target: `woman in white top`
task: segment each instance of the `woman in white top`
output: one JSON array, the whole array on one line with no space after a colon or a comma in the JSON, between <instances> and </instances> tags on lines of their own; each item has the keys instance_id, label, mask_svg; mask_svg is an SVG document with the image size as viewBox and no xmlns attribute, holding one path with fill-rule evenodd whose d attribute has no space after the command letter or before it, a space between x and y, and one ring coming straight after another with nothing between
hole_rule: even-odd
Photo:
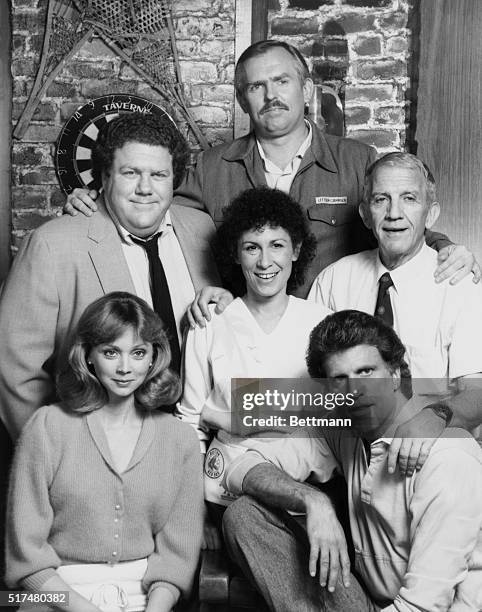
<instances>
[{"instance_id":1,"label":"woman in white top","mask_svg":"<svg viewBox=\"0 0 482 612\"><path fill-rule=\"evenodd\" d=\"M242 192L224 211L223 223L218 230L218 251L221 274L237 297L220 315L213 315L205 327L188 331L185 349L185 374L183 397L177 408L178 417L196 427L204 453L208 444L204 467L205 499L226 506L235 498L221 486L226 464L250 446L250 440L231 433L231 378L308 378L305 356L310 331L331 311L288 294L303 281L304 271L314 255L315 241L309 232L303 211L297 203L281 191L265 188L257 188Z\"/></svg>"}]
</instances>

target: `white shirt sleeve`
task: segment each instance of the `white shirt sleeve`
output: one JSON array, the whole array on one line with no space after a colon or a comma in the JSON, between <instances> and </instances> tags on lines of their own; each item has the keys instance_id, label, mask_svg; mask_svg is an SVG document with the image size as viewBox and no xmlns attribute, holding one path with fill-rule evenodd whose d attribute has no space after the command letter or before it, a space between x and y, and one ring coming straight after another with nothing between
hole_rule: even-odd
<instances>
[{"instance_id":1,"label":"white shirt sleeve","mask_svg":"<svg viewBox=\"0 0 482 612\"><path fill-rule=\"evenodd\" d=\"M190 424L196 431L201 445L201 452L206 453L206 443L209 439L209 429L201 424L200 420L203 408L212 391L212 380L209 353L210 338L212 334L211 326L207 325L203 328L197 327L193 330L188 330L184 351L184 368L185 374L182 399L176 405L175 415L183 421Z\"/></svg>"},{"instance_id":2,"label":"white shirt sleeve","mask_svg":"<svg viewBox=\"0 0 482 612\"><path fill-rule=\"evenodd\" d=\"M314 437L304 430L290 435L268 441L252 441L252 446L245 454L237 458L229 467L226 474L226 483L229 490L238 495L243 493L242 485L245 476L256 465L267 462L271 463L299 482L309 481L315 483L321 483L330 480L338 464L326 442L322 437Z\"/></svg>"},{"instance_id":3,"label":"white shirt sleeve","mask_svg":"<svg viewBox=\"0 0 482 612\"><path fill-rule=\"evenodd\" d=\"M333 297L333 290L332 283L333 285L334 266L330 265L319 273L315 279L308 295L307 300L319 304L321 304L332 311L336 311L335 303Z\"/></svg>"},{"instance_id":4,"label":"white shirt sleeve","mask_svg":"<svg viewBox=\"0 0 482 612\"><path fill-rule=\"evenodd\" d=\"M449 353L449 375L452 380L461 376L468 376L482 372L482 353L481 349L482 343L482 288L481 284L474 285L471 281L467 281L462 298L462 304L456 320L453 325Z\"/></svg>"},{"instance_id":5,"label":"white shirt sleeve","mask_svg":"<svg viewBox=\"0 0 482 612\"><path fill-rule=\"evenodd\" d=\"M414 490L409 509L411 522L410 529L411 546L407 569L399 592L391 605L382 610L389 612L420 612L428 610L438 612L480 609L473 598L481 598L480 580L482 575L482 566L477 571L479 586L473 588L474 581L466 581L474 549L482 532L482 462L472 450L475 441L467 439L467 452L459 445L445 445L446 439L438 450L436 445L414 481Z\"/></svg>"}]
</instances>

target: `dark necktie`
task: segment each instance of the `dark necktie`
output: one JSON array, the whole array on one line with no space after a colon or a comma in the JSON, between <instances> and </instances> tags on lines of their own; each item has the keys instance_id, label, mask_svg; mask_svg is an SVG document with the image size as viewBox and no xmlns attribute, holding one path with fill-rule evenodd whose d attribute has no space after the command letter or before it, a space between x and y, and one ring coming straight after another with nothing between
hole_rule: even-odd
<instances>
[{"instance_id":1,"label":"dark necktie","mask_svg":"<svg viewBox=\"0 0 482 612\"><path fill-rule=\"evenodd\" d=\"M387 272L380 277L376 305L374 315L388 325L393 327L393 311L389 293L388 290L393 284L390 274Z\"/></svg>"},{"instance_id":2,"label":"dark necktie","mask_svg":"<svg viewBox=\"0 0 482 612\"><path fill-rule=\"evenodd\" d=\"M180 350L177 332L176 322L173 310L171 298L167 281L163 266L159 257L158 244L158 239L161 233L157 233L151 238L147 240L142 240L131 235L133 242L144 248L148 258L151 283L151 289L153 308L162 320L169 340L171 351L171 369L178 373L180 372Z\"/></svg>"}]
</instances>

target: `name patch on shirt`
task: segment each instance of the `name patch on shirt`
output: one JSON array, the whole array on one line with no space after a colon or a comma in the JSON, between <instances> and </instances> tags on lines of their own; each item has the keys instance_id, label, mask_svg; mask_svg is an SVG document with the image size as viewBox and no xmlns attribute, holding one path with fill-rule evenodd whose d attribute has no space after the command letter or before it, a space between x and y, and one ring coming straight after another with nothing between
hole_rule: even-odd
<instances>
[{"instance_id":1,"label":"name patch on shirt","mask_svg":"<svg viewBox=\"0 0 482 612\"><path fill-rule=\"evenodd\" d=\"M345 196L333 196L335 197L327 196L319 196L315 197L315 203L318 204L347 204L347 197Z\"/></svg>"}]
</instances>

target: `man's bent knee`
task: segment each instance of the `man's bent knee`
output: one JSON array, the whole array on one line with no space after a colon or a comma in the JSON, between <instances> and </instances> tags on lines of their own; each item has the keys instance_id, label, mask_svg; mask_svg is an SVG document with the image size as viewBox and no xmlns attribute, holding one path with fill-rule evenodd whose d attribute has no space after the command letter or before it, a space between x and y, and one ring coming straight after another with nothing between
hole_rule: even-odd
<instances>
[{"instance_id":1,"label":"man's bent knee","mask_svg":"<svg viewBox=\"0 0 482 612\"><path fill-rule=\"evenodd\" d=\"M243 495L230 505L226 510L223 517L223 532L226 539L240 534L246 531L252 533L254 524L258 523L260 515L261 504L251 497L247 495Z\"/></svg>"}]
</instances>

